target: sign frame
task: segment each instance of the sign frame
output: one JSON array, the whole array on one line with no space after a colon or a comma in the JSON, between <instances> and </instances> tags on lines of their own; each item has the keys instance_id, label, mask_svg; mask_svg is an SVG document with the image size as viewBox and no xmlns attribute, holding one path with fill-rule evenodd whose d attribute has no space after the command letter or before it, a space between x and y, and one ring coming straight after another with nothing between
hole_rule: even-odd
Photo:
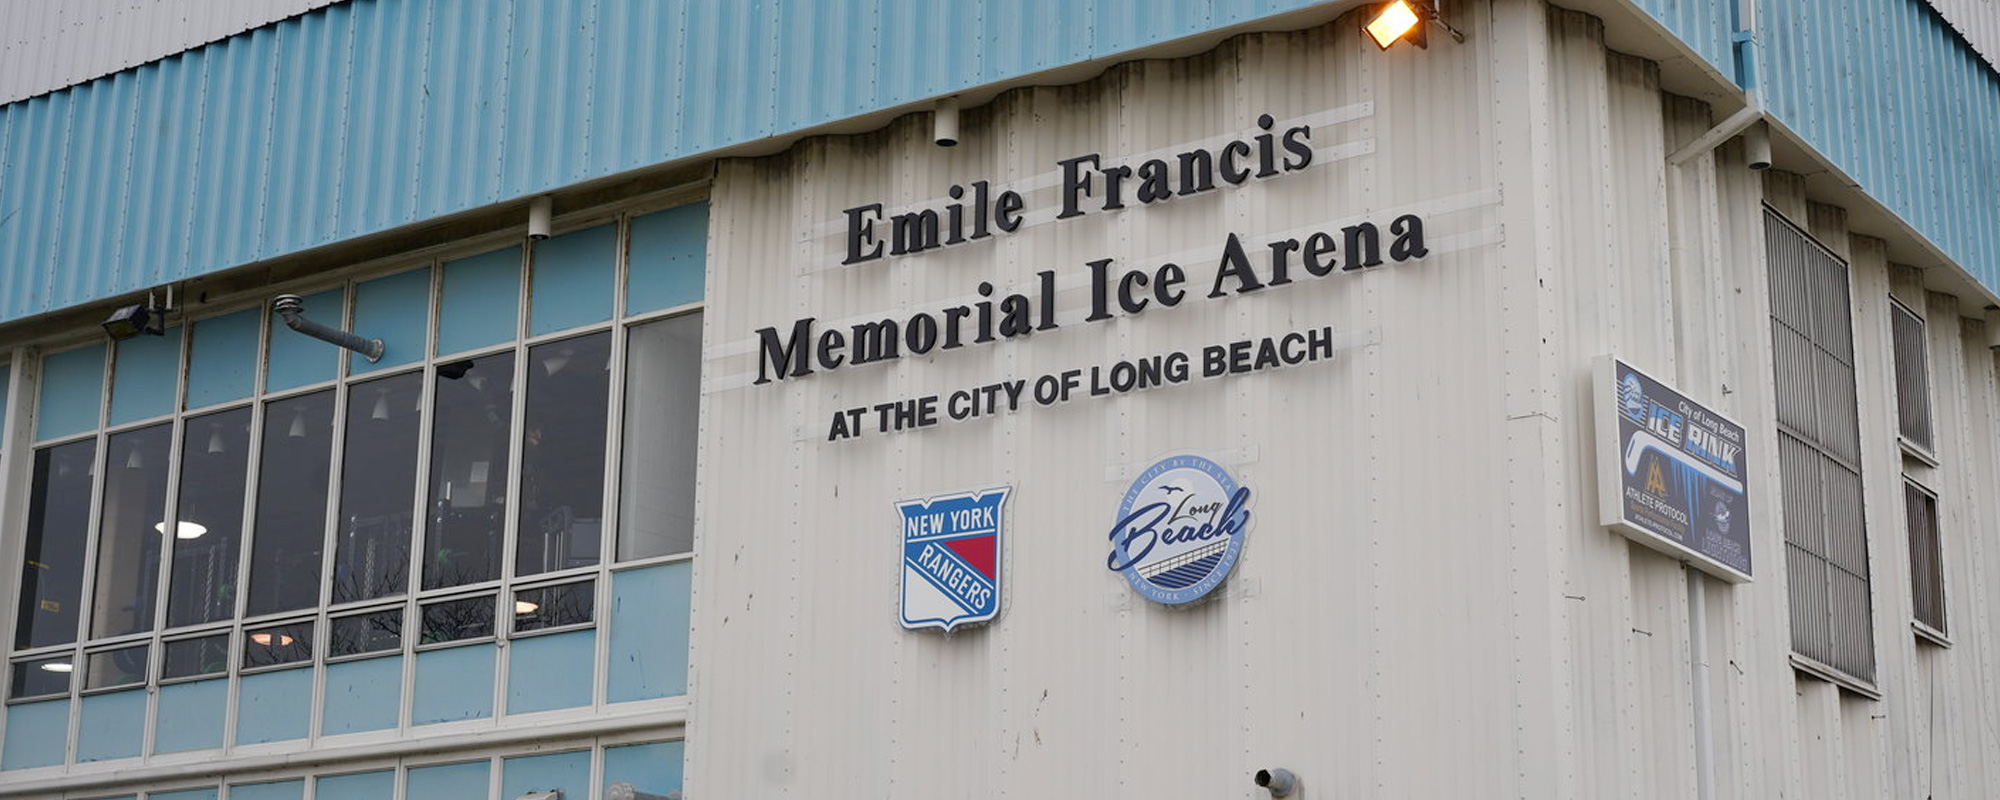
<instances>
[{"instance_id":1,"label":"sign frame","mask_svg":"<svg viewBox=\"0 0 2000 800\"><path fill-rule=\"evenodd\" d=\"M1747 452L1748 431L1737 421L1699 402L1627 360L1608 353L1593 360L1591 389L1594 412L1600 524L1630 539L1735 585L1752 581L1754 534ZM1691 501L1686 508L1673 508L1665 490L1655 490L1662 513L1635 514L1627 499L1634 490L1627 483L1644 480L1628 469L1628 462L1648 464L1648 477L1658 479L1662 462L1673 468L1677 481L1694 480L1688 498L1706 492L1715 500L1714 512L1704 518ZM1620 393L1638 393L1636 403L1646 403L1641 418L1664 410L1666 430L1705 431L1722 451L1734 446L1735 476L1689 450L1687 440L1669 441L1624 412L1625 400ZM1673 536L1674 521L1660 519L1675 510L1687 514L1680 539ZM1739 565L1715 549L1740 548ZM1658 398L1643 391L1647 383L1660 392ZM1703 535L1715 548L1692 540ZM1740 528L1740 535L1730 533L1732 527ZM1658 454L1647 462L1646 453Z\"/></svg>"}]
</instances>

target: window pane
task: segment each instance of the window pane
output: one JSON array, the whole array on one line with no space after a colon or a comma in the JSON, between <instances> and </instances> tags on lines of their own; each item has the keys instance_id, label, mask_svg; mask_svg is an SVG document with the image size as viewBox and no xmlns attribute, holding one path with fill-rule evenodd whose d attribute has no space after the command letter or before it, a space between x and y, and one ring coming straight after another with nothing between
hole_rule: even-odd
<instances>
[{"instance_id":1,"label":"window pane","mask_svg":"<svg viewBox=\"0 0 2000 800\"><path fill-rule=\"evenodd\" d=\"M316 606L319 600L320 572L331 457L334 393L329 390L273 402L266 406L254 537L251 552L250 595L247 613L252 616Z\"/></svg>"},{"instance_id":2,"label":"window pane","mask_svg":"<svg viewBox=\"0 0 2000 800\"><path fill-rule=\"evenodd\" d=\"M423 629L421 643L430 644L492 636L494 629L494 595L482 596L427 604L422 607Z\"/></svg>"},{"instance_id":3,"label":"window pane","mask_svg":"<svg viewBox=\"0 0 2000 800\"><path fill-rule=\"evenodd\" d=\"M401 649L404 610L400 608L336 618L331 621L329 652L334 657Z\"/></svg>"},{"instance_id":4,"label":"window pane","mask_svg":"<svg viewBox=\"0 0 2000 800\"><path fill-rule=\"evenodd\" d=\"M337 603L395 595L406 592L419 440L419 399L423 379L420 373L408 373L352 386L347 401L341 493L332 599Z\"/></svg>"},{"instance_id":5,"label":"window pane","mask_svg":"<svg viewBox=\"0 0 2000 800\"><path fill-rule=\"evenodd\" d=\"M611 747L604 749L604 781L607 787L618 784L628 785L636 792L665 797L682 789L683 745L677 741L645 744Z\"/></svg>"},{"instance_id":6,"label":"window pane","mask_svg":"<svg viewBox=\"0 0 2000 800\"><path fill-rule=\"evenodd\" d=\"M594 603L594 581L585 581L518 591L515 596L514 611L514 631L519 632L588 623L592 620Z\"/></svg>"},{"instance_id":7,"label":"window pane","mask_svg":"<svg viewBox=\"0 0 2000 800\"><path fill-rule=\"evenodd\" d=\"M627 357L618 559L627 560L691 551L692 547L696 441L700 395L701 314L689 314L631 328Z\"/></svg>"},{"instance_id":8,"label":"window pane","mask_svg":"<svg viewBox=\"0 0 2000 800\"><path fill-rule=\"evenodd\" d=\"M74 667L70 655L59 657L15 662L12 666L9 697L20 698L65 693L69 690L71 673Z\"/></svg>"},{"instance_id":9,"label":"window pane","mask_svg":"<svg viewBox=\"0 0 2000 800\"><path fill-rule=\"evenodd\" d=\"M150 645L142 645L92 653L87 656L87 672L84 688L91 689L121 686L146 682Z\"/></svg>"},{"instance_id":10,"label":"window pane","mask_svg":"<svg viewBox=\"0 0 2000 800\"><path fill-rule=\"evenodd\" d=\"M520 511L516 574L524 575L598 564L602 524L610 335L609 331L536 346L530 350L524 424Z\"/></svg>"},{"instance_id":11,"label":"window pane","mask_svg":"<svg viewBox=\"0 0 2000 800\"><path fill-rule=\"evenodd\" d=\"M96 445L92 439L35 451L34 466L15 645L18 649L75 642Z\"/></svg>"},{"instance_id":12,"label":"window pane","mask_svg":"<svg viewBox=\"0 0 2000 800\"><path fill-rule=\"evenodd\" d=\"M167 642L164 649L163 679L181 678L220 673L226 670L228 655L229 634L223 633L215 635Z\"/></svg>"},{"instance_id":13,"label":"window pane","mask_svg":"<svg viewBox=\"0 0 2000 800\"><path fill-rule=\"evenodd\" d=\"M312 641L313 623L308 620L294 623L252 629L247 632L243 656L243 667L248 668L277 665L311 660L312 656Z\"/></svg>"},{"instance_id":14,"label":"window pane","mask_svg":"<svg viewBox=\"0 0 2000 800\"><path fill-rule=\"evenodd\" d=\"M505 518L515 354L510 352L437 365L436 392L423 587L429 589L462 585L497 579Z\"/></svg>"},{"instance_id":15,"label":"window pane","mask_svg":"<svg viewBox=\"0 0 2000 800\"><path fill-rule=\"evenodd\" d=\"M174 525L173 562L167 625L174 627L231 619L235 612L238 555L241 539L251 411L246 407L189 419L183 431L179 496Z\"/></svg>"},{"instance_id":16,"label":"window pane","mask_svg":"<svg viewBox=\"0 0 2000 800\"><path fill-rule=\"evenodd\" d=\"M163 424L110 436L107 448L109 456L103 491L92 618L92 637L103 637L150 631L154 625L159 560L162 548L172 432L172 424Z\"/></svg>"}]
</instances>

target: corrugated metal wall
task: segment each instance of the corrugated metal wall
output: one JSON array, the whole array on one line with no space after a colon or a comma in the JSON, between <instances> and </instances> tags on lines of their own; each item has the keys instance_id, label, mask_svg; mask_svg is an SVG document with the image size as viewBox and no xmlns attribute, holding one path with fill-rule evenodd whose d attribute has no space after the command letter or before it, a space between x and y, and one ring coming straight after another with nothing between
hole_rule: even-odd
<instances>
[{"instance_id":1,"label":"corrugated metal wall","mask_svg":"<svg viewBox=\"0 0 2000 800\"><path fill-rule=\"evenodd\" d=\"M1343 23L1304 33L1247 37L1200 58L1128 65L1079 87L1012 92L967 114L962 146L940 151L915 119L866 136L814 139L777 158L723 163L714 190L689 794L919 798L964 788L996 796L1249 796L1255 768L1291 766L1317 796L1693 797L1687 579L1680 565L1605 530L1597 521L1589 362L1616 351L1736 418L1750 430L1756 581L1706 585L1720 798L1992 796L1997 785L2000 617L1991 606L2000 560L1976 522L1996 514L1994 358L1951 298L1928 302L1946 468L1938 477L1957 647L1920 646L1911 633L1882 242L1848 237L1839 210L1806 204L1798 175L1760 180L1733 144L1668 175L1663 155L1713 124L1708 106L1662 94L1655 65L1606 51L1595 19L1508 0L1467 18L1469 44L1376 54ZM1766 198L1852 262L1879 702L1800 675L1792 668L1761 203ZM1245 554L1222 599L1178 613L1145 603L1104 567L1105 529L1130 478L1154 457L1183 449L1215 455L1258 493ZM843 409L1314 325L1334 324L1343 342L1335 361L1041 408L916 431L827 443L828 419ZM1180 263L1206 288L1226 232L1246 240L1412 208L1428 209L1435 254L1420 261L1086 324L1082 261L1111 256L1120 267ZM972 301L977 281L1027 288L1044 268L1063 276L1057 331L757 387L755 329L811 315L831 328ZM1052 222L1055 159L1095 152L1113 160L1247 132L1242 121L1265 109L1283 119L1343 110L1313 135L1324 159L1306 173L1158 205ZM897 500L1011 484L1006 608L993 626L947 637L897 628ZM880 200L893 211L944 203L946 187L983 178L1027 190L1028 225L1019 233L926 254L841 267L842 209Z\"/></svg>"},{"instance_id":2,"label":"corrugated metal wall","mask_svg":"<svg viewBox=\"0 0 2000 800\"><path fill-rule=\"evenodd\" d=\"M1863 190L1920 232L1990 290L2000 293L2000 203L2000 114L2000 75L1994 71L1991 48L2000 44L2000 6L1967 0L1942 0L1934 8L1924 0L1760 0L1756 41L1756 82L1769 113L1857 182ZM1696 0L1633 0L1725 75L1735 74L1729 35L1735 24L1733 3ZM1954 27L1973 43L1971 48L1953 32Z\"/></svg>"},{"instance_id":3,"label":"corrugated metal wall","mask_svg":"<svg viewBox=\"0 0 2000 800\"><path fill-rule=\"evenodd\" d=\"M354 0L0 110L0 264L6 264L0 321L57 309L629 170L1312 5L1308 0L1259 0L1241 3L1047 0L992 9L988 4L801 0L728 1Z\"/></svg>"},{"instance_id":4,"label":"corrugated metal wall","mask_svg":"<svg viewBox=\"0 0 2000 800\"><path fill-rule=\"evenodd\" d=\"M0 33L0 103L8 103L100 77L329 4L335 0L125 0L0 0L0 18L5 20L4 33Z\"/></svg>"},{"instance_id":5,"label":"corrugated metal wall","mask_svg":"<svg viewBox=\"0 0 2000 800\"><path fill-rule=\"evenodd\" d=\"M1518 787L1558 759L1542 735L1547 708L1523 708L1519 662L1544 663L1513 637L1547 623L1510 589L1509 563L1541 559L1540 544L1495 519L1511 501L1495 459L1508 438L1489 399L1503 384L1498 240L1488 60L1500 45L1473 20L1469 43L1377 53L1348 21L1303 33L1253 36L1194 59L1130 63L1081 86L1014 91L965 114L961 146L936 149L922 117L864 136L812 139L780 158L723 163L713 190L706 408L688 794L797 797L1241 797L1259 767L1299 769L1317 796L1544 796ZM1216 457L1257 493L1247 547L1224 598L1183 612L1148 604L1106 567L1108 528L1126 485L1155 457L1183 448ZM1332 362L1041 407L909 432L827 443L828 419L840 409L1331 324L1341 345ZM1042 269L1059 275L1057 331L756 387L755 329L811 315L830 328L973 301L982 280L1008 292L1031 287ZM995 625L948 636L903 632L897 624L900 531L894 501L1011 483L1006 605ZM1057 221L1057 159L1101 152L1107 166L1253 136L1262 111L1284 128L1312 119L1316 164L1304 172L1133 209ZM1215 300L1206 297L1226 233L1240 232L1262 272L1271 238L1422 210L1434 252L1426 259ZM1024 192L1028 211L1021 231L931 253L842 267L843 209L880 200L893 210L945 204L949 186L982 179ZM1186 265L1190 295L1180 306L1088 323L1084 260L1109 257L1120 269ZM1452 502L1410 502L1409 485L1441 470L1460 477ZM1468 753L1522 733L1521 749L1435 770L1438 752Z\"/></svg>"},{"instance_id":6,"label":"corrugated metal wall","mask_svg":"<svg viewBox=\"0 0 2000 800\"><path fill-rule=\"evenodd\" d=\"M1924 0L1931 6L1962 36L1981 54L1990 66L2000 69L2000 4L1992 0Z\"/></svg>"}]
</instances>

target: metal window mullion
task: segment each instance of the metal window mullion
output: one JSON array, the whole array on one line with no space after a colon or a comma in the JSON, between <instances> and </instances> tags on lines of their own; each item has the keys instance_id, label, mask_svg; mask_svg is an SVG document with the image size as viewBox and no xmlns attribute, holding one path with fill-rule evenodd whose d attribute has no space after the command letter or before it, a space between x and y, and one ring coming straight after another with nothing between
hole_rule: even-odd
<instances>
[{"instance_id":1,"label":"metal window mullion","mask_svg":"<svg viewBox=\"0 0 2000 800\"><path fill-rule=\"evenodd\" d=\"M436 418L435 409L436 374L430 364L426 362L421 365L418 411L419 422L411 529L410 533L409 564L404 591L407 596L415 597L423 591L427 543L430 532L429 505L430 464Z\"/></svg>"},{"instance_id":2,"label":"metal window mullion","mask_svg":"<svg viewBox=\"0 0 2000 800\"><path fill-rule=\"evenodd\" d=\"M336 562L335 553L339 543L338 531L341 508L340 498L343 486L347 406L350 401L350 386L344 382L338 382L328 390L334 392L330 419L329 468L326 489L327 504L323 513L322 548L322 560L317 594L319 608L325 610L333 605L332 598L333 577Z\"/></svg>"},{"instance_id":3,"label":"metal window mullion","mask_svg":"<svg viewBox=\"0 0 2000 800\"><path fill-rule=\"evenodd\" d=\"M616 560L618 539L622 528L620 506L622 498L625 391L629 339L632 329L625 321L630 280L632 215L628 212L618 217L613 320L610 337L605 428L606 443L601 501L599 561L596 565L591 628L594 632L593 641L591 703L593 708L603 708L608 702L608 667L610 656L608 613L612 600L612 578L610 567ZM601 786L602 757L594 759L593 786Z\"/></svg>"},{"instance_id":4,"label":"metal window mullion","mask_svg":"<svg viewBox=\"0 0 2000 800\"><path fill-rule=\"evenodd\" d=\"M249 440L246 446L243 497L240 502L243 524L239 533L238 572L236 576L236 594L233 605L233 617L239 620L248 619L247 609L249 595L249 577L253 555L253 543L256 526L256 493L261 482L261 452L266 413L264 404L254 401L250 406Z\"/></svg>"},{"instance_id":5,"label":"metal window mullion","mask_svg":"<svg viewBox=\"0 0 2000 800\"><path fill-rule=\"evenodd\" d=\"M33 432L35 397L39 392L39 360L28 347L11 348L6 404L0 411L4 416L4 429L0 431L0 491L4 491L4 528L0 540L7 544L0 552L17 557L9 563L24 563L27 515L24 511L32 481ZM0 570L0 594L4 594L8 613L0 615L0 645L13 652L20 603L21 571L14 569ZM5 704L0 702L0 726L4 726L6 711Z\"/></svg>"},{"instance_id":6,"label":"metal window mullion","mask_svg":"<svg viewBox=\"0 0 2000 800\"><path fill-rule=\"evenodd\" d=\"M511 659L507 643L513 634L513 600L521 507L520 497L525 450L524 437L529 374L535 366L530 360L530 346L521 343L516 350L512 413L508 435L508 457L507 497L511 499L503 521L498 592L494 630L495 640L495 683L493 703L496 719L504 718Z\"/></svg>"}]
</instances>

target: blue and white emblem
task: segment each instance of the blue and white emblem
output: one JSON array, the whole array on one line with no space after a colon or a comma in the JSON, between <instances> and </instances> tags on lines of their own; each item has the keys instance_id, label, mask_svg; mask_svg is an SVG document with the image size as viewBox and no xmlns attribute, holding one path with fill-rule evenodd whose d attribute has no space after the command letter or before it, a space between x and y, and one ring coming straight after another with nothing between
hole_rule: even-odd
<instances>
[{"instance_id":1,"label":"blue and white emblem","mask_svg":"<svg viewBox=\"0 0 2000 800\"><path fill-rule=\"evenodd\" d=\"M1200 456L1181 455L1164 458L1144 471L1125 494L1110 534L1111 550L1106 566L1121 573L1138 593L1155 602L1171 605L1187 604L1208 594L1225 579L1240 556L1249 516L1250 489L1239 486L1222 466Z\"/></svg>"},{"instance_id":2,"label":"blue and white emblem","mask_svg":"<svg viewBox=\"0 0 2000 800\"><path fill-rule=\"evenodd\" d=\"M908 629L941 628L948 632L959 626L990 621L997 616L1001 601L1000 555L1004 525L1004 504L1012 487L1002 487L898 502L904 532L901 624Z\"/></svg>"}]
</instances>

